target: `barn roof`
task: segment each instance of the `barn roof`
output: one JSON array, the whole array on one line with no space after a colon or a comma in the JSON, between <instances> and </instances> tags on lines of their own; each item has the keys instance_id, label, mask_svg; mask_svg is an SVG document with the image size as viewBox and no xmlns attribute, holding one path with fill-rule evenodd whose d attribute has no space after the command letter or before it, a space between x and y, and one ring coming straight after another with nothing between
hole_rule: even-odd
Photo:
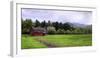
<instances>
[{"instance_id":1,"label":"barn roof","mask_svg":"<svg viewBox=\"0 0 100 58\"><path fill-rule=\"evenodd\" d=\"M46 32L46 30L47 29L43 28L37 27L39 28L32 28L32 31L37 31Z\"/></svg>"}]
</instances>

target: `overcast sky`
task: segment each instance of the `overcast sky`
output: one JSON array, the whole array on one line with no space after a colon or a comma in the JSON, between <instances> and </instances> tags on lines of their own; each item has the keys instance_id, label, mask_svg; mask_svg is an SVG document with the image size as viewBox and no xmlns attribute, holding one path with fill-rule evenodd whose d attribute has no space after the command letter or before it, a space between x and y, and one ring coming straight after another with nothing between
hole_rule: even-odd
<instances>
[{"instance_id":1,"label":"overcast sky","mask_svg":"<svg viewBox=\"0 0 100 58\"><path fill-rule=\"evenodd\" d=\"M32 19L33 23L36 19L40 21L40 22L45 20L46 21L51 20L49 21L55 22L56 21L64 23L67 22L75 23L86 24L92 24L92 20L91 15L92 17L92 12L86 11L68 11L54 10L49 10L35 9L22 9L22 16L21 16L24 20L27 19Z\"/></svg>"}]
</instances>

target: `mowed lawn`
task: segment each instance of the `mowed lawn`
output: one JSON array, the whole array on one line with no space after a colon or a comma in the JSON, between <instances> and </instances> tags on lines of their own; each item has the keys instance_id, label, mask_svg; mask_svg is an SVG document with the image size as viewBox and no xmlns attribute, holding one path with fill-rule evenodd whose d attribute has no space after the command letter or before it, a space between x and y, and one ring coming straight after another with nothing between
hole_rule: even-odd
<instances>
[{"instance_id":1,"label":"mowed lawn","mask_svg":"<svg viewBox=\"0 0 100 58\"><path fill-rule=\"evenodd\" d=\"M36 36L24 35L26 34L22 35L21 43L21 47L22 49L26 49L39 48L47 48L51 46L62 47L69 47L82 46L91 46L92 44L92 35L90 34L84 34L70 35L66 34L68 35L50 35L40 36Z\"/></svg>"}]
</instances>

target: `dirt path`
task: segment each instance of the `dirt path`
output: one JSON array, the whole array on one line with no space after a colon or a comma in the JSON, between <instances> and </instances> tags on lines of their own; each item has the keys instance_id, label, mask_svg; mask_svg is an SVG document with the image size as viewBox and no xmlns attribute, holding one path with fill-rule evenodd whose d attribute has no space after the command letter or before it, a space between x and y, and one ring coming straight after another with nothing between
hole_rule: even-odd
<instances>
[{"instance_id":1,"label":"dirt path","mask_svg":"<svg viewBox=\"0 0 100 58\"><path fill-rule=\"evenodd\" d=\"M45 45L50 48L54 47L58 47L56 44L48 42L46 39L41 38L38 38L34 40L40 41L39 42L44 44Z\"/></svg>"}]
</instances>

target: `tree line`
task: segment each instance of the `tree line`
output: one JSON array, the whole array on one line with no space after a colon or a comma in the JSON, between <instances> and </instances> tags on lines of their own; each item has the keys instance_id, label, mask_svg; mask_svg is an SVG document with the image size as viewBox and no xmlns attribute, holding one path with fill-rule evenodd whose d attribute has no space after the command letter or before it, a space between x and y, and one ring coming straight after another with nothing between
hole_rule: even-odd
<instances>
[{"instance_id":1,"label":"tree line","mask_svg":"<svg viewBox=\"0 0 100 58\"><path fill-rule=\"evenodd\" d=\"M92 32L92 26L88 26L84 28L79 27L75 27L73 26L68 22L64 23L60 22L55 21L57 22L52 22L50 21L46 22L45 20L41 22L36 19L37 20L33 22L31 19L29 19L23 20L23 18L21 22L22 26L22 34L29 34L31 29L33 28L37 28L38 27L46 29L48 34L91 34Z\"/></svg>"}]
</instances>

